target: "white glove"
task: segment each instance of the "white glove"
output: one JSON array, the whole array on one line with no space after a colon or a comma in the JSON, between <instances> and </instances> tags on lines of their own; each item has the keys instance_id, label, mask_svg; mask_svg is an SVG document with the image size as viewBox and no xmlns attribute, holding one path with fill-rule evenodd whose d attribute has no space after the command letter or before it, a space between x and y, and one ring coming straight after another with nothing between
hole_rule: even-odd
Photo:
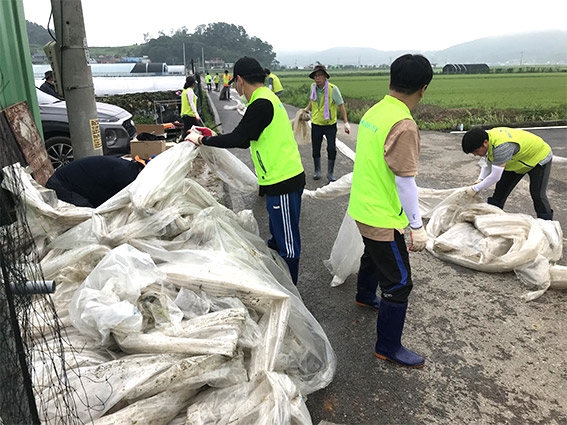
<instances>
[{"instance_id":1,"label":"white glove","mask_svg":"<svg viewBox=\"0 0 567 425\"><path fill-rule=\"evenodd\" d=\"M475 191L472 186L471 187L467 187L464 192L465 192L466 196L472 198L478 194L480 192Z\"/></svg>"},{"instance_id":2,"label":"white glove","mask_svg":"<svg viewBox=\"0 0 567 425\"><path fill-rule=\"evenodd\" d=\"M422 251L426 247L427 239L427 234L423 226L417 229L411 229L410 236L411 240L411 244L409 248L410 251Z\"/></svg>"},{"instance_id":3,"label":"white glove","mask_svg":"<svg viewBox=\"0 0 567 425\"><path fill-rule=\"evenodd\" d=\"M350 125L347 121L344 125L345 132L348 134L350 134L351 128L350 129Z\"/></svg>"},{"instance_id":4,"label":"white glove","mask_svg":"<svg viewBox=\"0 0 567 425\"><path fill-rule=\"evenodd\" d=\"M201 139L203 136L197 132L194 131L190 131L186 136L184 140L186 141L190 141L191 142L197 146L201 146L202 144Z\"/></svg>"}]
</instances>

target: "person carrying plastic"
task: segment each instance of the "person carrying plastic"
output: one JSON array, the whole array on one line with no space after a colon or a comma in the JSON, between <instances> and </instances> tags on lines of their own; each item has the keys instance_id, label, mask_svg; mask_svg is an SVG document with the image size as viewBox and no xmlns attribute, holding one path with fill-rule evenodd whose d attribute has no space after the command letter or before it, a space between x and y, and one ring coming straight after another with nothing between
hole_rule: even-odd
<instances>
[{"instance_id":1,"label":"person carrying plastic","mask_svg":"<svg viewBox=\"0 0 567 425\"><path fill-rule=\"evenodd\" d=\"M267 87L271 90L280 98L283 92L283 86L280 81L279 77L275 74L269 69L265 68L266 79L266 83Z\"/></svg>"},{"instance_id":2,"label":"person carrying plastic","mask_svg":"<svg viewBox=\"0 0 567 425\"><path fill-rule=\"evenodd\" d=\"M277 96L268 88L264 86L265 75L264 70L256 59L244 56L235 63L233 77L229 84L234 84L235 88L247 106L244 116L233 132L216 136L209 128L199 127L189 133L186 139L198 146L203 145L224 148L249 148L258 180L260 196L265 196L271 236L267 246L277 251L287 264L294 284L298 283L298 273L301 248L299 225L302 193L305 185L305 175L298 148L286 109Z\"/></svg>"},{"instance_id":3,"label":"person carrying plastic","mask_svg":"<svg viewBox=\"0 0 567 425\"><path fill-rule=\"evenodd\" d=\"M419 208L418 193L415 177L418 172L418 163L420 148L420 132L410 112L420 101L433 77L431 63L422 55L407 54L395 59L390 68L389 94L367 111L359 122L356 150L348 212L355 221L363 239L364 249L358 274L356 302L360 305L378 309L377 328L377 340L375 346L375 356L411 368L423 368L425 361L423 357L405 348L400 342L406 317L409 295L413 286L409 255L404 236L404 229L410 224L411 245L409 251L421 251L426 247L427 239ZM381 292L381 300L375 295L379 284Z\"/></svg>"},{"instance_id":4,"label":"person carrying plastic","mask_svg":"<svg viewBox=\"0 0 567 425\"><path fill-rule=\"evenodd\" d=\"M197 109L197 102L198 98L194 92L194 88L196 84L195 76L190 75L186 77L184 88L181 94L181 118L184 125L184 135L194 126L202 125L201 119Z\"/></svg>"},{"instance_id":5,"label":"person carrying plastic","mask_svg":"<svg viewBox=\"0 0 567 425\"><path fill-rule=\"evenodd\" d=\"M335 181L334 170L336 156L337 112L337 108L339 108L344 122L345 133L350 134L350 125L348 122L346 110L342 96L338 87L328 82L330 76L323 65L317 65L308 76L315 81L311 86L310 101L304 111L311 111L312 121L311 131L312 147L312 153L314 164L314 180L319 180L321 176L321 148L324 135L327 141L328 170L327 177L329 182Z\"/></svg>"},{"instance_id":6,"label":"person carrying plastic","mask_svg":"<svg viewBox=\"0 0 567 425\"><path fill-rule=\"evenodd\" d=\"M470 196L474 196L479 192L496 184L493 195L487 199L487 203L503 209L509 195L523 177L528 173L530 180L530 193L538 219L553 220L553 211L548 200L546 192L550 175L553 154L551 148L542 138L525 130L499 127L490 130L485 130L481 128L474 128L466 132L462 140L462 149L467 154L471 153L475 156L486 158L488 164L482 167L478 180L466 190Z\"/></svg>"}]
</instances>

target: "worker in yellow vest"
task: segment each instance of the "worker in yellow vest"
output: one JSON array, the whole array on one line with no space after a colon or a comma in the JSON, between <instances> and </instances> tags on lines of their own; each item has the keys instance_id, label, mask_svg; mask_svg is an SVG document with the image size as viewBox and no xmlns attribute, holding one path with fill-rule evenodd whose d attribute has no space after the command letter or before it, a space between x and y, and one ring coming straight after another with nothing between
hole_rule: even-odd
<instances>
[{"instance_id":1,"label":"worker in yellow vest","mask_svg":"<svg viewBox=\"0 0 567 425\"><path fill-rule=\"evenodd\" d=\"M328 159L327 178L329 182L335 181L334 170L336 155L337 113L337 109L340 109L344 124L345 133L350 134L350 125L348 122L346 110L342 96L338 87L328 82L330 76L326 69L323 65L317 65L308 76L315 81L311 86L310 102L305 109L305 111L311 111L311 123L312 155L314 163L314 180L319 180L321 171L321 162L320 160L322 143L324 135L327 141L327 155Z\"/></svg>"},{"instance_id":2,"label":"worker in yellow vest","mask_svg":"<svg viewBox=\"0 0 567 425\"><path fill-rule=\"evenodd\" d=\"M423 357L405 348L401 341L408 303L408 298L413 286L409 255L404 236L404 230L409 224L412 243L408 250L420 251L426 247L427 235L424 229L420 212L417 186L415 180L417 174L420 148L420 132L410 112L422 98L433 76L432 65L423 55L406 54L396 59L390 67L389 94L365 113L359 124L348 212L355 221L363 240L364 248L357 279L357 294L355 300L357 304L378 310L375 356L411 368L422 368L425 362ZM381 300L375 295L379 285L381 292Z\"/></svg>"},{"instance_id":3,"label":"worker in yellow vest","mask_svg":"<svg viewBox=\"0 0 567 425\"><path fill-rule=\"evenodd\" d=\"M219 73L215 73L215 75L213 77L213 82L215 85L215 91L219 92L219 84L220 78L218 74Z\"/></svg>"},{"instance_id":4,"label":"worker in yellow vest","mask_svg":"<svg viewBox=\"0 0 567 425\"><path fill-rule=\"evenodd\" d=\"M485 130L481 128L474 128L465 133L462 140L462 148L465 153L471 153L475 156L487 158L487 164L483 167L477 180L467 191L472 197L482 190L496 184L493 195L487 199L488 203L503 209L508 196L524 176L528 173L530 180L530 193L538 219L553 220L553 211L548 200L546 192L551 170L551 166L553 154L551 148L542 138L528 131L504 127L498 127L490 130Z\"/></svg>"},{"instance_id":5,"label":"worker in yellow vest","mask_svg":"<svg viewBox=\"0 0 567 425\"><path fill-rule=\"evenodd\" d=\"M197 97L193 90L196 84L195 76L190 75L186 77L186 81L184 85L184 88L181 94L181 116L184 127L184 135L190 130L192 126L198 126L202 124L197 108Z\"/></svg>"},{"instance_id":6,"label":"worker in yellow vest","mask_svg":"<svg viewBox=\"0 0 567 425\"><path fill-rule=\"evenodd\" d=\"M227 69L226 71L225 69L223 76L222 75L223 84L223 88L220 94L219 99L222 100L230 100L230 90L232 77Z\"/></svg>"},{"instance_id":7,"label":"worker in yellow vest","mask_svg":"<svg viewBox=\"0 0 567 425\"><path fill-rule=\"evenodd\" d=\"M299 226L301 198L305 184L305 175L297 145L286 109L277 96L264 85L265 73L258 61L249 57L243 57L234 64L234 77L230 82L234 84L239 95L247 99L247 107L242 119L233 132L216 136L209 128L199 128L189 133L186 139L198 146L203 145L221 148L249 148L259 184L259 196L266 196L266 205L269 216L269 229L272 237L268 240L268 246L276 251L288 266L292 282L297 285L301 246Z\"/></svg>"},{"instance_id":8,"label":"worker in yellow vest","mask_svg":"<svg viewBox=\"0 0 567 425\"><path fill-rule=\"evenodd\" d=\"M206 82L207 90L210 92L212 89L212 78L208 71L207 73L206 71L205 82Z\"/></svg>"},{"instance_id":9,"label":"worker in yellow vest","mask_svg":"<svg viewBox=\"0 0 567 425\"><path fill-rule=\"evenodd\" d=\"M283 92L283 87L278 76L272 72L271 71L271 70L267 68L265 69L266 79L266 86L271 90L280 98Z\"/></svg>"}]
</instances>

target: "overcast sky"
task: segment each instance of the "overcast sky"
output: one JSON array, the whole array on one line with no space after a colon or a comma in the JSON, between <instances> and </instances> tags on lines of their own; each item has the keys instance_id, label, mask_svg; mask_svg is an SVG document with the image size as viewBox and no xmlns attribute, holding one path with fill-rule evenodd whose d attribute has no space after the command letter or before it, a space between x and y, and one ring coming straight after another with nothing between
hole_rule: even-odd
<instances>
[{"instance_id":1,"label":"overcast sky","mask_svg":"<svg viewBox=\"0 0 567 425\"><path fill-rule=\"evenodd\" d=\"M380 50L439 50L461 43L485 37L546 30L567 30L567 20L564 13L564 0L541 0L529 3L507 0L480 0L463 2L458 0L413 0L381 2L375 0L325 1L319 0L241 1L216 0L197 2L187 0L81 0L88 45L92 47L119 46L144 43L144 32L155 38L160 30L167 34L184 26L192 33L198 25L220 22L243 26L249 37L257 37L273 46L275 52L306 50L323 50L335 47L368 47ZM23 0L26 19L47 27L51 10L51 0Z\"/></svg>"}]
</instances>

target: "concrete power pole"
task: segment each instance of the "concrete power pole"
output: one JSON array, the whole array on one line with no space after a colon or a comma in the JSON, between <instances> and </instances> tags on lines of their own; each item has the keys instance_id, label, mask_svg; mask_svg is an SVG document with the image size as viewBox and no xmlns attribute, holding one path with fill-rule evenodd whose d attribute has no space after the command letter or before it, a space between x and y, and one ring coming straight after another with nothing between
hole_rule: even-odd
<instances>
[{"instance_id":1,"label":"concrete power pole","mask_svg":"<svg viewBox=\"0 0 567 425\"><path fill-rule=\"evenodd\" d=\"M92 73L87 60L88 51L83 16L81 0L51 0L58 49L57 53L58 57L60 75L55 77L60 79L66 101L74 158L80 158L96 155L102 155L102 142L97 114Z\"/></svg>"}]
</instances>

